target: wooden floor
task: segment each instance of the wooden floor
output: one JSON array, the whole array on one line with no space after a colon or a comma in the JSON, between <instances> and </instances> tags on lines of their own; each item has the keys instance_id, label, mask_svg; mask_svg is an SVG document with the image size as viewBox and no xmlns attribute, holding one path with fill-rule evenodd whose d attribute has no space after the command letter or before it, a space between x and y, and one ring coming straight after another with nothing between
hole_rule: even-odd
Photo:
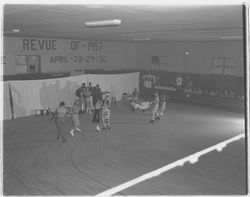
<instances>
[{"instance_id":1,"label":"wooden floor","mask_svg":"<svg viewBox=\"0 0 250 197\"><path fill-rule=\"evenodd\" d=\"M4 195L95 195L144 174L220 142L244 132L244 114L227 111L185 103L170 102L168 108L168 115L154 124L147 124L150 117L149 113L130 112L127 105L119 102L113 105L111 123L112 129L108 131L96 132L89 116L85 114L81 115L81 126L84 131L71 138L69 131L72 126L69 119L65 127L66 144L56 140L56 126L49 121L50 116L33 116L4 121L3 146L3 184ZM232 143L220 152L214 151L200 158L199 162L193 165L189 164L168 171L159 176L133 186L119 193L121 195L246 195L246 176L245 141L243 139Z\"/></svg>"}]
</instances>

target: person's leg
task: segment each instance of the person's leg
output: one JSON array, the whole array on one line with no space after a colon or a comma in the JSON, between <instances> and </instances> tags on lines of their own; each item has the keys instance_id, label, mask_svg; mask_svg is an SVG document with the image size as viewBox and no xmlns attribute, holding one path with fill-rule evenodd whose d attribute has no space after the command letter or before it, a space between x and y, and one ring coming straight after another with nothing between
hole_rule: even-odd
<instances>
[{"instance_id":1,"label":"person's leg","mask_svg":"<svg viewBox=\"0 0 250 197\"><path fill-rule=\"evenodd\" d=\"M56 123L57 131L57 139L60 139L61 137L62 141L63 142L67 141L66 140L63 135L62 133L63 125L63 120L60 118L56 118L55 123Z\"/></svg>"},{"instance_id":2,"label":"person's leg","mask_svg":"<svg viewBox=\"0 0 250 197\"><path fill-rule=\"evenodd\" d=\"M60 129L61 129L58 121L56 117L55 122L57 129L57 139L60 139L61 135Z\"/></svg>"},{"instance_id":3,"label":"person's leg","mask_svg":"<svg viewBox=\"0 0 250 197\"><path fill-rule=\"evenodd\" d=\"M155 120L156 114L156 112L158 108L159 107L155 106L152 113L152 120Z\"/></svg>"},{"instance_id":4,"label":"person's leg","mask_svg":"<svg viewBox=\"0 0 250 197\"><path fill-rule=\"evenodd\" d=\"M70 130L70 133L73 137L74 135L75 127L75 123L74 116L73 114L71 118L73 124L73 128L74 129Z\"/></svg>"},{"instance_id":5,"label":"person's leg","mask_svg":"<svg viewBox=\"0 0 250 197\"><path fill-rule=\"evenodd\" d=\"M107 128L106 121L104 118L102 122L103 122L103 129L106 129Z\"/></svg>"},{"instance_id":6,"label":"person's leg","mask_svg":"<svg viewBox=\"0 0 250 197\"><path fill-rule=\"evenodd\" d=\"M160 119L159 110L159 106L157 104L155 112L155 120L159 120Z\"/></svg>"},{"instance_id":7,"label":"person's leg","mask_svg":"<svg viewBox=\"0 0 250 197\"><path fill-rule=\"evenodd\" d=\"M162 109L162 115L165 114L166 116L166 102L163 102Z\"/></svg>"},{"instance_id":8,"label":"person's leg","mask_svg":"<svg viewBox=\"0 0 250 197\"><path fill-rule=\"evenodd\" d=\"M80 123L79 116L78 114L73 114L72 117L72 119L74 127L70 132L73 137L74 135L74 131L78 131L81 132L81 129L78 127L80 127Z\"/></svg>"},{"instance_id":9,"label":"person's leg","mask_svg":"<svg viewBox=\"0 0 250 197\"><path fill-rule=\"evenodd\" d=\"M86 99L84 98L82 98L82 111L85 112L86 112Z\"/></svg>"},{"instance_id":10,"label":"person's leg","mask_svg":"<svg viewBox=\"0 0 250 197\"><path fill-rule=\"evenodd\" d=\"M106 115L107 117L106 113L107 114L106 110L102 112L102 119L103 125L103 129L106 129L107 125L106 124Z\"/></svg>"},{"instance_id":11,"label":"person's leg","mask_svg":"<svg viewBox=\"0 0 250 197\"><path fill-rule=\"evenodd\" d=\"M98 112L96 108L94 111L92 123L93 121L93 123L97 122L97 112Z\"/></svg>"},{"instance_id":12,"label":"person's leg","mask_svg":"<svg viewBox=\"0 0 250 197\"><path fill-rule=\"evenodd\" d=\"M87 106L86 109L87 113L91 114L90 101L90 97L89 97L87 99L86 97L86 102Z\"/></svg>"},{"instance_id":13,"label":"person's leg","mask_svg":"<svg viewBox=\"0 0 250 197\"><path fill-rule=\"evenodd\" d=\"M90 96L90 110L93 110L94 109L93 102L93 96Z\"/></svg>"},{"instance_id":14,"label":"person's leg","mask_svg":"<svg viewBox=\"0 0 250 197\"><path fill-rule=\"evenodd\" d=\"M75 130L81 132L80 125L79 115L77 114L75 114Z\"/></svg>"},{"instance_id":15,"label":"person's leg","mask_svg":"<svg viewBox=\"0 0 250 197\"><path fill-rule=\"evenodd\" d=\"M110 110L108 110L106 122L108 130L109 129L111 129L110 122Z\"/></svg>"},{"instance_id":16,"label":"person's leg","mask_svg":"<svg viewBox=\"0 0 250 197\"><path fill-rule=\"evenodd\" d=\"M100 110L99 109L95 109L96 113L96 121L97 123L96 130L99 131L101 130L99 125L100 123Z\"/></svg>"},{"instance_id":17,"label":"person's leg","mask_svg":"<svg viewBox=\"0 0 250 197\"><path fill-rule=\"evenodd\" d=\"M152 119L148 122L150 123L154 123L154 121L156 118L156 111L158 110L158 106L156 104L153 108L152 113Z\"/></svg>"}]
</instances>

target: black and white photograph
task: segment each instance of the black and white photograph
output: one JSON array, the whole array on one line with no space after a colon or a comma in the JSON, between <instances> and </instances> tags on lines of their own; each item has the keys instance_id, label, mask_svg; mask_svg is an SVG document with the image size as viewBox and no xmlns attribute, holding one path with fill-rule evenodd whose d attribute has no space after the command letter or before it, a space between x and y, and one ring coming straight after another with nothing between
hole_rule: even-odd
<instances>
[{"instance_id":1,"label":"black and white photograph","mask_svg":"<svg viewBox=\"0 0 250 197\"><path fill-rule=\"evenodd\" d=\"M248 145L249 141L248 120L248 77L249 61L248 40L249 4L239 1L235 3L203 3L179 4L130 2L131 3L84 3L73 1L69 3L60 2L10 3L6 1L2 6L2 51L1 64L2 112L1 117L2 165L2 196L196 196L247 196L249 192Z\"/></svg>"}]
</instances>

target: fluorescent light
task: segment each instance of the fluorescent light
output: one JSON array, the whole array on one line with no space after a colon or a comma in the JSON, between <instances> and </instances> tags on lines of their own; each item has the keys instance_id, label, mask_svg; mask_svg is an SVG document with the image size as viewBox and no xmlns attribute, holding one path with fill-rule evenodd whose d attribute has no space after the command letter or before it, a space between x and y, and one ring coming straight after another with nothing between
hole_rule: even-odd
<instances>
[{"instance_id":1,"label":"fluorescent light","mask_svg":"<svg viewBox=\"0 0 250 197\"><path fill-rule=\"evenodd\" d=\"M11 29L13 30L8 30L4 31L5 34L18 33L21 31L18 29Z\"/></svg>"},{"instance_id":2,"label":"fluorescent light","mask_svg":"<svg viewBox=\"0 0 250 197\"><path fill-rule=\"evenodd\" d=\"M21 31L18 29L13 29L12 32L15 33L19 33Z\"/></svg>"},{"instance_id":3,"label":"fluorescent light","mask_svg":"<svg viewBox=\"0 0 250 197\"><path fill-rule=\"evenodd\" d=\"M221 36L221 39L242 39L244 37L242 36Z\"/></svg>"},{"instance_id":4,"label":"fluorescent light","mask_svg":"<svg viewBox=\"0 0 250 197\"><path fill-rule=\"evenodd\" d=\"M146 38L135 38L132 40L137 41L149 41L151 39L148 37Z\"/></svg>"},{"instance_id":5,"label":"fluorescent light","mask_svg":"<svg viewBox=\"0 0 250 197\"><path fill-rule=\"evenodd\" d=\"M99 9L104 7L100 5L99 5L85 5L86 8L95 9Z\"/></svg>"},{"instance_id":6,"label":"fluorescent light","mask_svg":"<svg viewBox=\"0 0 250 197\"><path fill-rule=\"evenodd\" d=\"M110 26L119 26L121 24L121 20L119 19L114 19L110 20L106 20L90 21L86 21L85 24L87 27L95 27Z\"/></svg>"}]
</instances>

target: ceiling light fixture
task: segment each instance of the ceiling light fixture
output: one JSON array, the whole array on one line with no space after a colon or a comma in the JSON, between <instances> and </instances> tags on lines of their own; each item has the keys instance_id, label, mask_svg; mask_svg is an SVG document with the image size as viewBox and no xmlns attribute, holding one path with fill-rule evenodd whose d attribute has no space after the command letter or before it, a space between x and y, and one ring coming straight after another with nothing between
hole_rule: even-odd
<instances>
[{"instance_id":1,"label":"ceiling light fixture","mask_svg":"<svg viewBox=\"0 0 250 197\"><path fill-rule=\"evenodd\" d=\"M135 38L132 40L137 41L149 41L151 39L148 37L146 38Z\"/></svg>"},{"instance_id":2,"label":"ceiling light fixture","mask_svg":"<svg viewBox=\"0 0 250 197\"><path fill-rule=\"evenodd\" d=\"M8 30L4 31L5 34L9 33L7 34L14 33L19 33L21 31L18 29L14 29L10 30Z\"/></svg>"},{"instance_id":3,"label":"ceiling light fixture","mask_svg":"<svg viewBox=\"0 0 250 197\"><path fill-rule=\"evenodd\" d=\"M221 36L221 39L242 39L244 37L242 36Z\"/></svg>"},{"instance_id":4,"label":"ceiling light fixture","mask_svg":"<svg viewBox=\"0 0 250 197\"><path fill-rule=\"evenodd\" d=\"M12 32L15 33L19 33L21 31L18 29L13 29Z\"/></svg>"},{"instance_id":5,"label":"ceiling light fixture","mask_svg":"<svg viewBox=\"0 0 250 197\"><path fill-rule=\"evenodd\" d=\"M85 24L87 27L95 27L110 26L119 26L121 24L121 20L119 19L114 19L110 20L106 20L90 21L86 21Z\"/></svg>"},{"instance_id":6,"label":"ceiling light fixture","mask_svg":"<svg viewBox=\"0 0 250 197\"><path fill-rule=\"evenodd\" d=\"M104 7L100 5L96 5L92 4L94 5L85 5L84 7L92 9L99 9Z\"/></svg>"}]
</instances>

